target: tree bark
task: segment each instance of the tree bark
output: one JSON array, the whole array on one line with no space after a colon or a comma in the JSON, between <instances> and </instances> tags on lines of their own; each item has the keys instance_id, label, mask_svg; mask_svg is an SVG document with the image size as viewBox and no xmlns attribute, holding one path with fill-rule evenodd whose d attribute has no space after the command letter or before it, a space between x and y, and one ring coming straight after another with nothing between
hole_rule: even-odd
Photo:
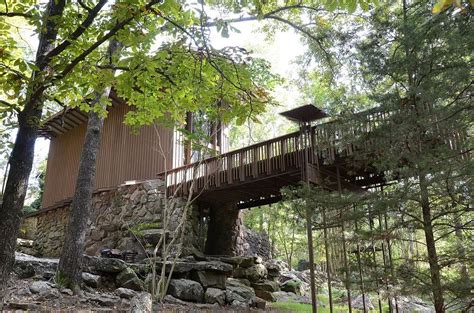
<instances>
[{"instance_id":1,"label":"tree bark","mask_svg":"<svg viewBox=\"0 0 474 313\"><path fill-rule=\"evenodd\" d=\"M430 267L430 272L435 310L438 313L445 312L443 294L442 286L441 284L440 269L435 243L433 228L431 218L431 209L430 205L426 179L424 174L419 174L419 181L421 201L423 220L423 229L424 231L428 254L428 259Z\"/></svg>"},{"instance_id":2,"label":"tree bark","mask_svg":"<svg viewBox=\"0 0 474 313\"><path fill-rule=\"evenodd\" d=\"M75 191L71 206L69 220L56 277L56 281L60 284L70 288L76 293L80 290L80 286L82 281L82 264L86 233L88 229L87 224L90 218L91 204L96 172L96 162L100 147L101 134L104 122L104 118L92 109L89 113L84 143L82 149ZM121 46L116 40L111 39L107 53L108 59L112 61ZM102 93L97 93L94 102L91 106L100 103L100 99L109 97L111 86L106 86ZM103 105L102 109L106 109Z\"/></svg>"},{"instance_id":3,"label":"tree bark","mask_svg":"<svg viewBox=\"0 0 474 313\"><path fill-rule=\"evenodd\" d=\"M34 158L34 147L40 122L42 117L44 84L42 77L49 66L44 58L45 54L52 49L58 33L57 22L64 12L65 1L51 0L48 4L43 18L44 24L43 30L40 34L35 63L39 70L32 72L24 108L18 116L19 127L10 159L10 167L0 210L0 311L2 307L7 285L14 261L14 254L16 246L16 239L18 234L26 192Z\"/></svg>"}]
</instances>

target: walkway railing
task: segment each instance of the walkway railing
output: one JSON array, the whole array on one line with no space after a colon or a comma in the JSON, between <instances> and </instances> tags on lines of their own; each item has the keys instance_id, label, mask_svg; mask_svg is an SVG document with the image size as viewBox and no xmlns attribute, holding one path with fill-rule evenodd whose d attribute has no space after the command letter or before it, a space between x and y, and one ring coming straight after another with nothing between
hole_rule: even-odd
<instances>
[{"instance_id":1,"label":"walkway railing","mask_svg":"<svg viewBox=\"0 0 474 313\"><path fill-rule=\"evenodd\" d=\"M291 171L299 170L303 164L303 146L304 138L298 131L286 135L252 145L217 156L173 169L160 175L166 179L169 195L187 195L192 186L194 195L206 190L227 186ZM344 124L339 119L311 127L309 142L311 150L309 157L309 164L316 164L322 160L322 166L334 163L337 159L353 155L356 150L358 154L373 154L374 149L385 144L390 140L390 136L370 136L381 128L380 127L394 122L391 118L396 112L377 109L356 114L354 118L357 122ZM454 150L459 149L464 138L460 132L442 132L436 122L433 127L444 143ZM425 113L433 110L428 106L423 109ZM434 114L430 119L435 119Z\"/></svg>"}]
</instances>

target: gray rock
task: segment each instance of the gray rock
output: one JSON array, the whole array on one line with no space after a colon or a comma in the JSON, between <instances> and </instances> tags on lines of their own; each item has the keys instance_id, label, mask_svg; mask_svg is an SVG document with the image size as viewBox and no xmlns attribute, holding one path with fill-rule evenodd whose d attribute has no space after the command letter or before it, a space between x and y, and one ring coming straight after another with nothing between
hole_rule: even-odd
<instances>
[{"instance_id":1,"label":"gray rock","mask_svg":"<svg viewBox=\"0 0 474 313\"><path fill-rule=\"evenodd\" d=\"M139 294L135 291L127 288L119 288L115 290L115 294L121 298L130 299L131 299L137 295Z\"/></svg>"},{"instance_id":2,"label":"gray rock","mask_svg":"<svg viewBox=\"0 0 474 313\"><path fill-rule=\"evenodd\" d=\"M255 293L257 297L262 299L266 301L273 302L277 301L276 300L275 296L272 293L272 292L264 290L255 290Z\"/></svg>"},{"instance_id":3,"label":"gray rock","mask_svg":"<svg viewBox=\"0 0 474 313\"><path fill-rule=\"evenodd\" d=\"M71 289L67 288L61 288L60 291L62 294L66 294L71 296L73 295L73 291Z\"/></svg>"},{"instance_id":4,"label":"gray rock","mask_svg":"<svg viewBox=\"0 0 474 313\"><path fill-rule=\"evenodd\" d=\"M43 274L48 273L55 273L58 265L59 261L58 259L44 258L40 258L29 255L23 253L15 252L15 258L14 271L15 273L20 272L27 271L31 271L31 267L35 270L35 275L39 276L43 276ZM25 275L28 273L26 272L23 274Z\"/></svg>"},{"instance_id":5,"label":"gray rock","mask_svg":"<svg viewBox=\"0 0 474 313\"><path fill-rule=\"evenodd\" d=\"M183 279L172 279L169 286L168 291L171 295L179 299L187 301L199 302L203 302L204 291L203 287L197 282L191 280Z\"/></svg>"},{"instance_id":6,"label":"gray rock","mask_svg":"<svg viewBox=\"0 0 474 313\"><path fill-rule=\"evenodd\" d=\"M251 285L250 281L246 279L228 278L226 282L226 285L229 286L239 287L240 286L246 286L250 287Z\"/></svg>"},{"instance_id":7,"label":"gray rock","mask_svg":"<svg viewBox=\"0 0 474 313\"><path fill-rule=\"evenodd\" d=\"M225 303L226 296L225 291L215 288L208 288L205 293L204 295L204 299L206 303L208 303L212 304L216 303L220 305L224 305Z\"/></svg>"},{"instance_id":8,"label":"gray rock","mask_svg":"<svg viewBox=\"0 0 474 313\"><path fill-rule=\"evenodd\" d=\"M29 287L29 288L32 293L39 294L44 295L42 294L50 293L52 290L53 289L52 284L44 281L34 281Z\"/></svg>"},{"instance_id":9,"label":"gray rock","mask_svg":"<svg viewBox=\"0 0 474 313\"><path fill-rule=\"evenodd\" d=\"M100 283L100 276L85 272L83 272L82 275L82 279L85 285L89 286L90 287L95 288L99 287Z\"/></svg>"},{"instance_id":10,"label":"gray rock","mask_svg":"<svg viewBox=\"0 0 474 313\"><path fill-rule=\"evenodd\" d=\"M371 310L375 309L374 308L373 303L372 305L370 298L369 299L368 295L364 295L364 298L362 296L363 295L359 295L353 299L352 300L351 304L353 308L360 309L364 310L364 305L363 298L364 300L365 298L365 308Z\"/></svg>"},{"instance_id":11,"label":"gray rock","mask_svg":"<svg viewBox=\"0 0 474 313\"><path fill-rule=\"evenodd\" d=\"M245 286L228 286L226 289L226 301L231 304L234 305L234 301L245 303L247 305L249 304L251 300L255 297L255 293L253 289L251 287Z\"/></svg>"},{"instance_id":12,"label":"gray rock","mask_svg":"<svg viewBox=\"0 0 474 313\"><path fill-rule=\"evenodd\" d=\"M280 289L279 285L277 282L273 281L266 280L266 281L254 283L252 283L252 286L256 291L259 290L271 292L279 291Z\"/></svg>"},{"instance_id":13,"label":"gray rock","mask_svg":"<svg viewBox=\"0 0 474 313\"><path fill-rule=\"evenodd\" d=\"M151 296L152 295L147 292L141 292L130 300L130 307L129 312L134 313L151 313L153 304Z\"/></svg>"},{"instance_id":14,"label":"gray rock","mask_svg":"<svg viewBox=\"0 0 474 313\"><path fill-rule=\"evenodd\" d=\"M217 261L207 261L189 262L177 261L174 269L173 273L179 274L183 274L188 273L192 271L212 271L224 273L228 274L232 273L233 268L232 265L223 262ZM165 263L166 273L169 273L173 262L169 261ZM163 266L163 262L157 260L156 265L159 269Z\"/></svg>"},{"instance_id":15,"label":"gray rock","mask_svg":"<svg viewBox=\"0 0 474 313\"><path fill-rule=\"evenodd\" d=\"M256 264L248 268L243 268L239 267L234 270L234 277L241 278L246 278L252 282L257 282L262 280L266 278L268 273L267 270L263 264Z\"/></svg>"},{"instance_id":16,"label":"gray rock","mask_svg":"<svg viewBox=\"0 0 474 313\"><path fill-rule=\"evenodd\" d=\"M95 274L108 273L118 273L122 271L127 268L127 264L123 261L119 259L111 258L106 258L91 256L84 255L84 262L83 267L84 271Z\"/></svg>"},{"instance_id":17,"label":"gray rock","mask_svg":"<svg viewBox=\"0 0 474 313\"><path fill-rule=\"evenodd\" d=\"M13 270L19 279L23 279L30 278L34 276L36 272L34 267L31 263L25 262L21 262L19 263L15 263L14 269Z\"/></svg>"},{"instance_id":18,"label":"gray rock","mask_svg":"<svg viewBox=\"0 0 474 313\"><path fill-rule=\"evenodd\" d=\"M397 299L397 303L399 312L402 313L416 312L425 313L434 313L435 311L433 306L427 303L421 299L417 297L413 296L398 296ZM395 299L392 299L392 302L394 308L395 306Z\"/></svg>"},{"instance_id":19,"label":"gray rock","mask_svg":"<svg viewBox=\"0 0 474 313\"><path fill-rule=\"evenodd\" d=\"M277 302L295 302L305 304L311 304L312 302L310 297L306 296L300 296L290 292L281 291L277 291L272 293ZM318 301L318 307L325 307L324 303Z\"/></svg>"},{"instance_id":20,"label":"gray rock","mask_svg":"<svg viewBox=\"0 0 474 313\"><path fill-rule=\"evenodd\" d=\"M303 283L301 280L297 279L293 279L286 281L280 286L282 291L291 292L297 295L302 295L304 292L303 288Z\"/></svg>"},{"instance_id":21,"label":"gray rock","mask_svg":"<svg viewBox=\"0 0 474 313\"><path fill-rule=\"evenodd\" d=\"M263 299L257 296L258 297L253 298L250 304L250 306L261 310L265 310L266 308L266 301Z\"/></svg>"},{"instance_id":22,"label":"gray rock","mask_svg":"<svg viewBox=\"0 0 474 313\"><path fill-rule=\"evenodd\" d=\"M127 267L118 274L115 280L116 281L116 285L125 288L131 289L137 291L143 291L144 289L144 283L141 281L133 270Z\"/></svg>"},{"instance_id":23,"label":"gray rock","mask_svg":"<svg viewBox=\"0 0 474 313\"><path fill-rule=\"evenodd\" d=\"M119 302L120 300L121 299L115 296L104 294L88 294L88 300L95 302L102 306L112 307L116 306Z\"/></svg>"},{"instance_id":24,"label":"gray rock","mask_svg":"<svg viewBox=\"0 0 474 313\"><path fill-rule=\"evenodd\" d=\"M198 272L193 272L191 276L193 280L197 281L205 288L212 287L221 289L225 289L226 285L226 275L223 274L219 272L211 271L196 271Z\"/></svg>"}]
</instances>

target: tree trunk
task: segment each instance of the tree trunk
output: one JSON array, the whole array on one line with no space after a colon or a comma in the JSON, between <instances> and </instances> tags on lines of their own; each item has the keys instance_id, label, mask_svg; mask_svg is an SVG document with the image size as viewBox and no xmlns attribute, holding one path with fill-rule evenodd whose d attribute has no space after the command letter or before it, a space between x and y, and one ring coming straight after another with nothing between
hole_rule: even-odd
<instances>
[{"instance_id":1,"label":"tree trunk","mask_svg":"<svg viewBox=\"0 0 474 313\"><path fill-rule=\"evenodd\" d=\"M88 229L87 224L90 218L91 204L96 172L96 162L100 147L101 134L105 117L101 116L91 108L89 114L85 137L81 155L74 197L72 201L69 221L62 250L56 278L58 283L70 288L76 293L80 290L84 246L86 233ZM110 42L107 53L108 59L112 61L120 48L120 43L113 39ZM108 98L112 87L106 86L101 94L97 93L96 98L91 106L99 103L102 98ZM103 104L101 109L106 109Z\"/></svg>"},{"instance_id":2,"label":"tree trunk","mask_svg":"<svg viewBox=\"0 0 474 313\"><path fill-rule=\"evenodd\" d=\"M2 307L7 285L14 261L14 255L23 207L34 157L34 147L37 136L37 132L42 115L43 103L44 81L41 77L48 65L44 56L52 47L58 33L57 23L63 12L66 1L50 0L43 16L44 24L43 31L40 35L35 62L39 70L33 72L29 84L28 93L23 110L18 116L19 127L10 159L10 167L0 210L0 311Z\"/></svg>"},{"instance_id":3,"label":"tree trunk","mask_svg":"<svg viewBox=\"0 0 474 313\"><path fill-rule=\"evenodd\" d=\"M104 119L95 112L91 110L89 114L84 144L82 150L75 192L71 207L68 226L66 232L56 279L59 284L72 289L76 294L81 282L82 258L85 242L85 237L87 229L87 222L89 221L92 195L96 171L96 161L100 145L100 137ZM103 96L107 96L110 89L108 87Z\"/></svg>"},{"instance_id":4,"label":"tree trunk","mask_svg":"<svg viewBox=\"0 0 474 313\"><path fill-rule=\"evenodd\" d=\"M440 270L436 248L432 223L431 218L431 210L429 201L429 197L425 175L420 173L419 177L420 191L423 219L423 228L427 245L428 257L430 268L430 272L435 310L438 313L445 312L443 294L440 275Z\"/></svg>"}]
</instances>

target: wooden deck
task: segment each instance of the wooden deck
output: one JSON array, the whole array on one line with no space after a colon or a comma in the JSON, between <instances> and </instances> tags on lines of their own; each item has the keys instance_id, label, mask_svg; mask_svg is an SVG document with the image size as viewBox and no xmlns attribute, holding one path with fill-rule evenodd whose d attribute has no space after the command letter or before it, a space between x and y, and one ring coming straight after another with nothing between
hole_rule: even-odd
<instances>
[{"instance_id":1,"label":"wooden deck","mask_svg":"<svg viewBox=\"0 0 474 313\"><path fill-rule=\"evenodd\" d=\"M168 195L187 196L191 190L201 203L236 203L239 208L247 208L281 201L280 189L286 186L297 185L302 179L305 152L307 153L309 164L309 176L310 182L331 190L338 190L337 172L339 172L342 188L346 190L361 191L374 186L386 184L385 174L377 172L372 165L377 153L376 147L381 145L380 140L388 140L377 136L371 136L378 127L386 122L394 113L378 110L374 110L356 115L357 123L350 123L350 128L338 119L311 127L309 138L309 148L304 148L304 135L299 132L292 133L184 166L160 174L161 177L166 178ZM453 149L458 149L464 138L458 133L443 134L443 142Z\"/></svg>"}]
</instances>

